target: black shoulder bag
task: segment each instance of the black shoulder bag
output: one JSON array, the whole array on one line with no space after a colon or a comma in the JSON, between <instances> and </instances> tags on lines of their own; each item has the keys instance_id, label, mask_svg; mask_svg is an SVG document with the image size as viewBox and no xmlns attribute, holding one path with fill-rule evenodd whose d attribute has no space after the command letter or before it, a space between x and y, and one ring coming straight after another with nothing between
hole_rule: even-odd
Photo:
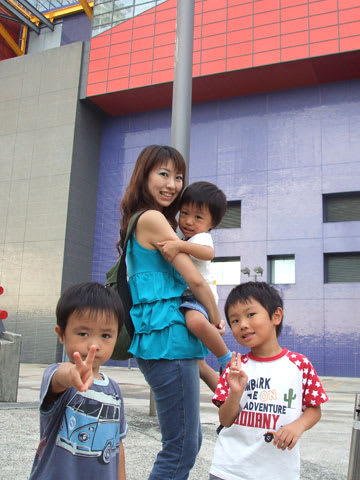
<instances>
[{"instance_id":1,"label":"black shoulder bag","mask_svg":"<svg viewBox=\"0 0 360 480\"><path fill-rule=\"evenodd\" d=\"M111 359L116 360L126 360L132 357L132 354L128 352L134 333L134 326L131 318L130 311L133 304L127 278L126 255L127 243L136 226L138 219L145 212L143 211L135 213L131 218L128 226L123 248L120 258L106 274L106 279L105 286L110 287L117 291L121 299L124 310L124 322L119 334Z\"/></svg>"}]
</instances>

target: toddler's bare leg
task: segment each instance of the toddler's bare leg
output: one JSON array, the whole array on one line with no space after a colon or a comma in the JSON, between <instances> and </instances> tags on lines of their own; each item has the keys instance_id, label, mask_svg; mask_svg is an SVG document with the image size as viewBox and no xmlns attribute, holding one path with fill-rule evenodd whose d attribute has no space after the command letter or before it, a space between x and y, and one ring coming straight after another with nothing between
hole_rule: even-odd
<instances>
[{"instance_id":1,"label":"toddler's bare leg","mask_svg":"<svg viewBox=\"0 0 360 480\"><path fill-rule=\"evenodd\" d=\"M198 311L194 310L187 310L185 314L185 318L187 327L195 336L199 338L206 347L217 357L221 357L227 354L228 349L220 334L216 328L205 318L203 314Z\"/></svg>"}]
</instances>

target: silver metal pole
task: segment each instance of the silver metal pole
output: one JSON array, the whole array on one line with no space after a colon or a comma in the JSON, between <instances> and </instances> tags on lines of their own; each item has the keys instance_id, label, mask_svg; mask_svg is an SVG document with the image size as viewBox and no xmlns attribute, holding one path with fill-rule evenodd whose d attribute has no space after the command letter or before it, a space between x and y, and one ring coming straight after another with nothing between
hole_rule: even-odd
<instances>
[{"instance_id":1,"label":"silver metal pole","mask_svg":"<svg viewBox=\"0 0 360 480\"><path fill-rule=\"evenodd\" d=\"M348 480L360 480L360 393L355 395L354 416L353 426L349 458Z\"/></svg>"},{"instance_id":2,"label":"silver metal pole","mask_svg":"<svg viewBox=\"0 0 360 480\"><path fill-rule=\"evenodd\" d=\"M150 395L149 412L149 416L155 416L157 415L156 411L156 407L153 390L151 388L150 390Z\"/></svg>"},{"instance_id":3,"label":"silver metal pole","mask_svg":"<svg viewBox=\"0 0 360 480\"><path fill-rule=\"evenodd\" d=\"M194 14L194 0L178 0L177 5L176 38L173 91L171 129L171 145L179 150L182 154L188 167L189 163L190 147L191 114L192 92L192 77L193 55Z\"/></svg>"},{"instance_id":4,"label":"silver metal pole","mask_svg":"<svg viewBox=\"0 0 360 480\"><path fill-rule=\"evenodd\" d=\"M178 0L177 5L176 34L175 56L174 63L174 73L171 126L171 145L180 151L184 157L188 172L190 148L191 111L192 97L192 77L193 55L194 8L194 0ZM156 407L152 390L150 392L150 416L156 416Z\"/></svg>"}]
</instances>

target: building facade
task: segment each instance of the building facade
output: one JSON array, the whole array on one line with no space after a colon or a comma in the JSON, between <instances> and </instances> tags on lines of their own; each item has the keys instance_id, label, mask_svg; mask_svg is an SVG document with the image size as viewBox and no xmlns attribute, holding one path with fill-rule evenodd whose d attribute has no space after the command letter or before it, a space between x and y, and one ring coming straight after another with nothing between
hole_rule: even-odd
<instances>
[{"instance_id":1,"label":"building facade","mask_svg":"<svg viewBox=\"0 0 360 480\"><path fill-rule=\"evenodd\" d=\"M234 216L225 227L213 231L219 275L220 312L230 288L238 281L267 280L279 288L284 298L285 314L281 345L309 356L320 375L358 376L360 368L359 314L360 298L360 8L354 0L195 0L192 109L189 181L206 180L216 183L226 194ZM0 282L5 289L1 306L8 311L7 329L23 335L22 362L50 363L59 357L54 329L54 310L59 293L69 284L92 279L104 283L105 273L116 260L115 244L119 228L119 204L139 151L149 143L169 144L176 29L176 0L108 1L95 1L92 21L82 12L56 17L53 31L45 27L28 37L27 54L0 61L0 78L3 93L0 102L0 152L2 220ZM225 339L230 349L238 349L228 330ZM211 355L208 362L217 365Z\"/></svg>"}]
</instances>

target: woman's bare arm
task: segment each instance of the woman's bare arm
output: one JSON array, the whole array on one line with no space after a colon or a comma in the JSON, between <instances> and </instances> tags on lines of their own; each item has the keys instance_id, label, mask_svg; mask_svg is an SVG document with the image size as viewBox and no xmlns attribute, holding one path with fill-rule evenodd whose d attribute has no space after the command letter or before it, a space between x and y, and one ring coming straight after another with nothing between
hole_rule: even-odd
<instances>
[{"instance_id":1,"label":"woman's bare arm","mask_svg":"<svg viewBox=\"0 0 360 480\"><path fill-rule=\"evenodd\" d=\"M179 253L172 262L175 269L179 272L198 301L203 304L209 315L210 321L216 326L223 325L223 323L213 295L208 285L196 268L188 255L184 253ZM162 213L154 210L143 213L140 218L135 232L137 241L144 247L154 249L160 249L158 243L168 240L176 240L177 236Z\"/></svg>"}]
</instances>

